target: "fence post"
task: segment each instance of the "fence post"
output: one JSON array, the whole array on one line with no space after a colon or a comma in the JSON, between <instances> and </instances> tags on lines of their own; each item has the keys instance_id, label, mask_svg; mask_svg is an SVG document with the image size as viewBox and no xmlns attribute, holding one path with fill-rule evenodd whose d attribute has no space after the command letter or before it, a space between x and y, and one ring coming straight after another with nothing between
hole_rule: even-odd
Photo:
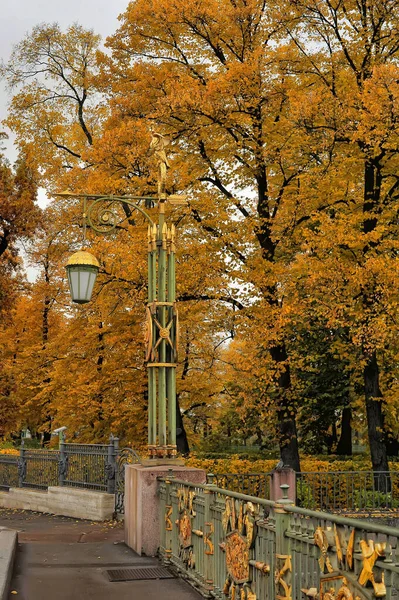
<instances>
[{"instance_id":1,"label":"fence post","mask_svg":"<svg viewBox=\"0 0 399 600\"><path fill-rule=\"evenodd\" d=\"M26 475L26 463L25 452L24 441L22 438L20 449L20 455L18 461L18 472L19 482L18 484L20 488L22 488Z\"/></svg>"},{"instance_id":2,"label":"fence post","mask_svg":"<svg viewBox=\"0 0 399 600\"><path fill-rule=\"evenodd\" d=\"M60 452L58 466L58 472L59 486L64 486L65 480L67 474L68 458L64 438L60 436L59 451Z\"/></svg>"},{"instance_id":3,"label":"fence post","mask_svg":"<svg viewBox=\"0 0 399 600\"><path fill-rule=\"evenodd\" d=\"M107 463L105 467L107 479L107 493L111 494L115 494L115 490L116 466L116 442L118 442L117 438L114 438L112 434L111 434L108 446L107 455Z\"/></svg>"},{"instance_id":4,"label":"fence post","mask_svg":"<svg viewBox=\"0 0 399 600\"><path fill-rule=\"evenodd\" d=\"M204 568L205 588L207 592L207 596L209 599L214 589L215 573L215 563L214 540L213 536L215 529L213 517L211 511L215 501L215 491L216 487L213 483L214 479L214 474L208 474L207 480L208 482L204 491L205 499L205 507L204 516L205 520L204 525Z\"/></svg>"},{"instance_id":5,"label":"fence post","mask_svg":"<svg viewBox=\"0 0 399 600\"><path fill-rule=\"evenodd\" d=\"M282 484L280 487L282 491L283 497L279 499L274 509L276 538L275 573L275 597L283 596L292 597L292 565L291 542L290 538L285 535L290 528L291 513L285 511L285 505L294 505L288 496L289 492L289 484Z\"/></svg>"}]
</instances>

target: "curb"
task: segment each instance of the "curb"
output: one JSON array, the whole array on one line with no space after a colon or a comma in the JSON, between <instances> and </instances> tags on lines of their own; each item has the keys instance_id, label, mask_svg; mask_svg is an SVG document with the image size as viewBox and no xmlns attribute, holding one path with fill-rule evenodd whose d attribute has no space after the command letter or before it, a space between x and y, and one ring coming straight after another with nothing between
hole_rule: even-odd
<instances>
[{"instance_id":1,"label":"curb","mask_svg":"<svg viewBox=\"0 0 399 600\"><path fill-rule=\"evenodd\" d=\"M13 568L17 545L17 531L5 528L0 528L0 600L7 600L9 597L9 588L13 572Z\"/></svg>"}]
</instances>

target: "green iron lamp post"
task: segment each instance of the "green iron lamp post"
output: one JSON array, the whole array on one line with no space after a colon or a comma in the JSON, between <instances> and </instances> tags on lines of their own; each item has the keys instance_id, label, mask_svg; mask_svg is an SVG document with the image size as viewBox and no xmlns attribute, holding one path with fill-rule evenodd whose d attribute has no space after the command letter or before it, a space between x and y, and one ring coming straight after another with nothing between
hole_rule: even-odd
<instances>
[{"instance_id":1,"label":"green iron lamp post","mask_svg":"<svg viewBox=\"0 0 399 600\"><path fill-rule=\"evenodd\" d=\"M178 315L176 305L175 278L175 228L173 224L168 225L165 220L165 204L177 205L186 204L184 195L166 195L166 172L168 165L165 150L168 141L159 134L155 134L150 146L158 160L159 168L158 193L157 197L92 195L64 192L55 196L83 197L84 205L83 217L84 223L98 233L107 233L115 229L121 221L117 211L125 205L140 212L148 222L148 291L146 341L146 363L148 374L148 451L150 459L171 459L177 455L176 438L176 376L178 341ZM73 302L82 303L89 302L99 267L97 259L88 252L81 250L70 256L66 267ZM136 202L141 200L149 200L156 203L158 208L158 224L154 223L150 216Z\"/></svg>"}]
</instances>

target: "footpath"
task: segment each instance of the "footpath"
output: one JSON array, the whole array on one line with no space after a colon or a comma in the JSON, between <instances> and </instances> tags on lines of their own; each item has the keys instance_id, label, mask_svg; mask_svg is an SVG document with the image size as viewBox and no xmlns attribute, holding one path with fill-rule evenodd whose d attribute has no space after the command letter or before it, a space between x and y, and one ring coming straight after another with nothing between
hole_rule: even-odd
<instances>
[{"instance_id":1,"label":"footpath","mask_svg":"<svg viewBox=\"0 0 399 600\"><path fill-rule=\"evenodd\" d=\"M107 571L130 569L134 571L149 567L159 568L161 564L156 559L138 556L123 543L123 523L116 522L106 523L96 523L23 511L0 510L0 526L18 530L18 546L14 571L10 589L10 599L26 600L160 600L200 600L201 596L181 579L166 579L123 581L112 582Z\"/></svg>"}]
</instances>

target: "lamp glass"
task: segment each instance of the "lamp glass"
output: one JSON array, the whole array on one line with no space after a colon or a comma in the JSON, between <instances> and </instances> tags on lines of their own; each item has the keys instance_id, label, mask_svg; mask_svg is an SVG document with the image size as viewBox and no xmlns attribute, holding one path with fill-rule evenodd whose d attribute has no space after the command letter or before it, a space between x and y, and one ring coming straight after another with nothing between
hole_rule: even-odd
<instances>
[{"instance_id":1,"label":"lamp glass","mask_svg":"<svg viewBox=\"0 0 399 600\"><path fill-rule=\"evenodd\" d=\"M70 290L72 301L76 303L83 304L90 301L94 285L98 271L98 267L90 265L84 265L81 264L77 265L69 265L66 267L67 271Z\"/></svg>"}]
</instances>

